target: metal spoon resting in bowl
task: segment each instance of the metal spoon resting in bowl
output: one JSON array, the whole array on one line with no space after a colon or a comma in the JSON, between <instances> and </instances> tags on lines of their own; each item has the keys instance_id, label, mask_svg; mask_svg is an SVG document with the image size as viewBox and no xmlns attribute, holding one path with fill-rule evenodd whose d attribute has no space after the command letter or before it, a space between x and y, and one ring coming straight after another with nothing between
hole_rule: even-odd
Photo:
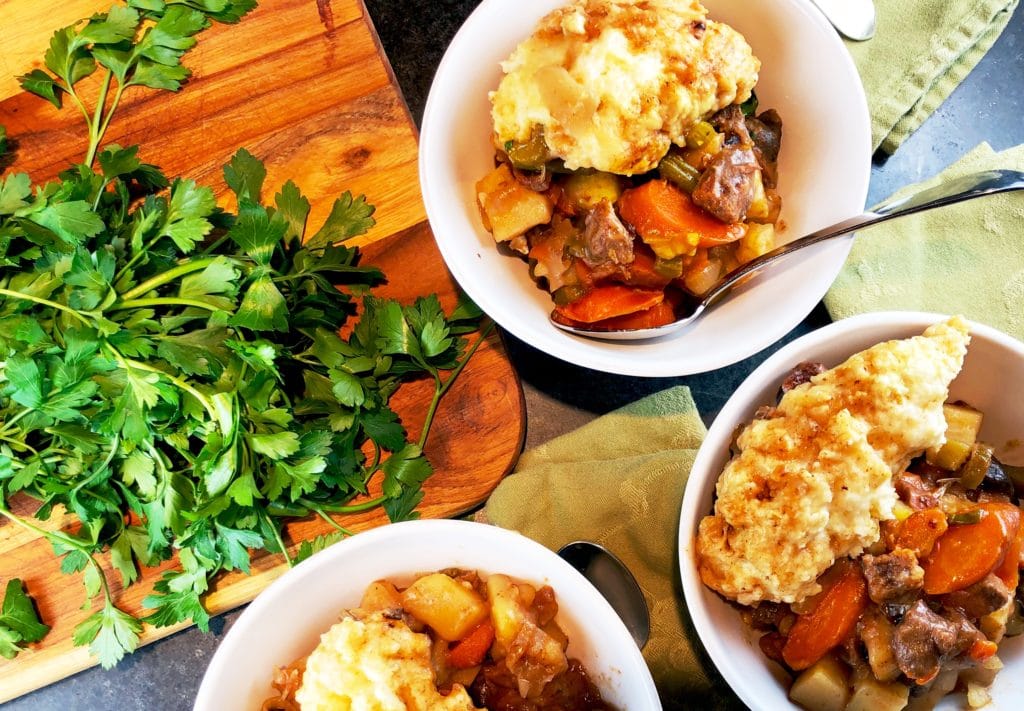
<instances>
[{"instance_id":1,"label":"metal spoon resting in bowl","mask_svg":"<svg viewBox=\"0 0 1024 711\"><path fill-rule=\"evenodd\" d=\"M907 197L885 201L864 214L843 221L792 241L748 262L727 275L707 292L689 315L676 321L659 327L627 330L604 330L564 324L552 319L552 323L558 328L577 335L606 340L643 340L663 336L681 330L701 316L706 309L726 296L734 287L752 277L783 257L809 246L897 218L987 195L1024 189L1024 173L1010 170L993 170L971 174L918 192Z\"/></svg>"},{"instance_id":2,"label":"metal spoon resting in bowl","mask_svg":"<svg viewBox=\"0 0 1024 711\"><path fill-rule=\"evenodd\" d=\"M588 541L576 541L567 544L558 550L558 555L584 575L607 600L622 620L639 648L644 648L650 633L650 624L649 613L645 598L637 582L626 566L613 554L601 545Z\"/></svg>"},{"instance_id":3,"label":"metal spoon resting in bowl","mask_svg":"<svg viewBox=\"0 0 1024 711\"><path fill-rule=\"evenodd\" d=\"M812 0L813 4L823 13L833 26L842 36L855 41L865 41L874 36L876 14L873 0Z\"/></svg>"}]
</instances>

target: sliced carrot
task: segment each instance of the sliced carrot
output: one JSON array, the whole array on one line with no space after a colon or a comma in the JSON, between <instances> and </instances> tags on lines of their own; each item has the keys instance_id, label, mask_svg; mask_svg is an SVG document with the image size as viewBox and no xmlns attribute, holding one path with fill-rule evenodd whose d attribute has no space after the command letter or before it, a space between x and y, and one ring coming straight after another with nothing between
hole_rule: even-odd
<instances>
[{"instance_id":1,"label":"sliced carrot","mask_svg":"<svg viewBox=\"0 0 1024 711\"><path fill-rule=\"evenodd\" d=\"M1002 518L1004 526L1007 530L1008 541L1004 558L995 568L992 572L1012 591L1016 590L1019 582L1019 573L1022 541L1020 520L1021 516L1020 509L1012 504L991 502L981 505Z\"/></svg>"},{"instance_id":2,"label":"sliced carrot","mask_svg":"<svg viewBox=\"0 0 1024 711\"><path fill-rule=\"evenodd\" d=\"M448 662L450 666L459 669L469 668L482 663L495 638L495 629L489 620L485 620L471 631L461 640L457 642L448 650Z\"/></svg>"},{"instance_id":3,"label":"sliced carrot","mask_svg":"<svg viewBox=\"0 0 1024 711\"><path fill-rule=\"evenodd\" d=\"M996 643L986 639L979 639L974 641L968 652L968 656L973 660L981 662L986 660L993 656L999 648Z\"/></svg>"},{"instance_id":4,"label":"sliced carrot","mask_svg":"<svg viewBox=\"0 0 1024 711\"><path fill-rule=\"evenodd\" d=\"M603 328L609 330L632 330L659 327L675 321L676 317L673 307L667 300L662 302L646 310L604 320L590 325L594 327Z\"/></svg>"},{"instance_id":5,"label":"sliced carrot","mask_svg":"<svg viewBox=\"0 0 1024 711\"><path fill-rule=\"evenodd\" d=\"M555 306L555 313L570 320L587 324L648 309L662 302L666 298L663 290L642 289L613 284L594 288L587 292L579 299L563 306Z\"/></svg>"},{"instance_id":6,"label":"sliced carrot","mask_svg":"<svg viewBox=\"0 0 1024 711\"><path fill-rule=\"evenodd\" d=\"M852 631L868 603L867 586L860 566L849 559L841 559L825 577L830 580L813 610L798 617L791 630L782 652L785 661L793 670L801 670L809 667L820 659L830 650L841 643Z\"/></svg>"},{"instance_id":7,"label":"sliced carrot","mask_svg":"<svg viewBox=\"0 0 1024 711\"><path fill-rule=\"evenodd\" d=\"M652 180L638 187L625 191L616 203L621 218L627 223L661 256L669 258L682 254L691 254L697 246L706 247L729 243L739 239L746 233L743 225L723 223L695 205L685 192L664 180Z\"/></svg>"},{"instance_id":8,"label":"sliced carrot","mask_svg":"<svg viewBox=\"0 0 1024 711\"><path fill-rule=\"evenodd\" d=\"M907 518L899 527L894 539L894 547L905 548L913 551L919 559L926 557L931 553L935 543L946 531L948 526L945 514L938 507L916 511Z\"/></svg>"},{"instance_id":9,"label":"sliced carrot","mask_svg":"<svg viewBox=\"0 0 1024 711\"><path fill-rule=\"evenodd\" d=\"M1012 535L1016 537L1016 525L1011 531L1009 524L1013 514L998 511L999 504L984 504L979 506L984 516L976 523L951 526L935 543L934 548L921 564L924 571L924 592L930 595L943 594L966 588L982 579L991 572L1003 561ZM1019 509L1015 520L1019 523Z\"/></svg>"}]
</instances>

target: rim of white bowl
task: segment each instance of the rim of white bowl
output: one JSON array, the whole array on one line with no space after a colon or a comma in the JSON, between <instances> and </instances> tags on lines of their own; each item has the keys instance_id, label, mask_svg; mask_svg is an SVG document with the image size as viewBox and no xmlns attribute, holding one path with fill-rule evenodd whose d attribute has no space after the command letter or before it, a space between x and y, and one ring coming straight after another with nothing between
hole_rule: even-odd
<instances>
[{"instance_id":1,"label":"rim of white bowl","mask_svg":"<svg viewBox=\"0 0 1024 711\"><path fill-rule=\"evenodd\" d=\"M743 415L751 406L750 398L765 386L768 374L782 372L792 366L808 347L821 345L835 337L868 328L882 330L902 329L920 332L931 325L948 319L951 315L916 311L886 311L865 313L840 320L815 330L786 345L758 366L737 388L715 418L696 456L691 472L705 470L720 454ZM705 587L696 568L694 538L698 521L709 512L700 494L707 477L720 475L709 471L705 478L689 477L685 488L681 506L678 548L681 581L686 604L701 642L724 679L744 703L754 708L761 702L743 682L750 669L741 668L730 653L730 647L714 632L705 594L714 595ZM966 319L972 337L985 339L1016 353L1024 360L1024 343L990 326ZM890 337L880 335L878 343Z\"/></svg>"},{"instance_id":2,"label":"rim of white bowl","mask_svg":"<svg viewBox=\"0 0 1024 711\"><path fill-rule=\"evenodd\" d=\"M596 340L572 335L549 324L539 329L503 317L499 304L485 288L473 294L464 285L474 281L464 269L449 242L434 238L449 271L459 285L497 324L520 340L547 354L569 363L607 373L643 377L675 377L707 372L734 364L761 351L781 339L802 321L827 292L845 263L852 245L852 239L833 241L805 249L805 256L830 248L842 253L826 271L815 275L819 280L825 273L829 277L819 296L805 308L793 310L781 318L776 312L772 317L776 327L752 337L749 332L735 342L744 344L723 356L702 358L698 356L688 363L667 359L653 362L628 351L630 343L671 343L686 337L682 332L642 342ZM447 48L438 66L429 90L421 124L418 174L429 223L441 230L448 227L430 212L436 190L427 170L435 161L432 142L433 126L443 109L436 88L444 80L460 49L479 30L475 25L496 5L509 4L507 0L483 0L466 19ZM866 203L870 180L871 124L865 91L852 57L842 44L842 40L823 15L806 0L775 0L789 5L802 14L838 47L837 59L852 79L853 100L862 130L860 136L843 136L845 141L856 139L861 142L866 167L849 189L863 209Z\"/></svg>"},{"instance_id":3,"label":"rim of white bowl","mask_svg":"<svg viewBox=\"0 0 1024 711\"><path fill-rule=\"evenodd\" d=\"M314 584L322 569L337 564L339 560L365 549L401 544L401 540L411 535L420 537L461 535L493 542L496 546L510 545L547 559L567 577L575 590L582 591L588 605L594 605L609 623L601 630L602 641L624 648L633 668L621 668L623 677L634 673L641 682L649 709L661 709L660 699L645 660L629 632L610 604L582 574L548 548L516 531L471 521L447 519L423 519L390 524L364 531L336 543L295 566L273 582L254 599L234 623L220 643L204 674L193 708L197 711L213 711L213 698L220 680L228 678L232 671L232 661L245 631L260 619L296 585Z\"/></svg>"}]
</instances>

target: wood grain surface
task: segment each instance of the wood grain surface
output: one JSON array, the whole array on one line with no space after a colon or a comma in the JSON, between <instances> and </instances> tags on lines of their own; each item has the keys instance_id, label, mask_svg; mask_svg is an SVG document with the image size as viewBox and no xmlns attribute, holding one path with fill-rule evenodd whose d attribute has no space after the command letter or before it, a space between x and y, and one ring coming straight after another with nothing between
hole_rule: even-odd
<instances>
[{"instance_id":1,"label":"wood grain surface","mask_svg":"<svg viewBox=\"0 0 1024 711\"><path fill-rule=\"evenodd\" d=\"M230 207L220 168L241 145L266 162L268 191L292 177L312 202L310 226L318 226L340 192L363 193L377 208L377 225L366 238L365 261L380 265L390 279L377 293L406 301L435 292L449 309L458 295L426 224L417 175L417 134L360 0L261 0L259 8L235 26L218 25L199 35L199 45L184 58L194 75L179 94L136 88L129 90L104 143L141 144L140 156L172 175L188 176L214 188L225 207ZM491 335L443 400L425 449L437 473L424 485L425 497L418 509L424 517L451 517L481 504L516 461L526 429L522 390L497 335ZM6 126L15 148L13 171L29 172L36 183L49 179L86 152L85 128L79 113L70 105L59 111L39 98L22 93L13 77L40 66L52 30L109 7L110 0L71 0L46 4L28 0L1 0L0 9L0 123ZM21 577L52 632L12 661L0 660L0 703L95 664L85 649L72 646L71 629L89 613L79 575L63 575L47 542L5 521L0 524L0 581ZM251 575L231 574L218 578L206 600L210 612L223 612L248 601L286 569L280 555L255 555ZM431 382L407 383L391 400L411 436L416 438L432 392ZM119 594L118 605L137 613L152 582L162 568L145 569L142 582ZM292 544L330 530L324 521L299 520L287 527ZM345 517L342 524L356 531L387 523L382 511ZM75 518L57 513L43 526L75 529ZM145 628L143 644L182 628ZM21 514L31 514L31 501L21 498L11 503Z\"/></svg>"}]
</instances>

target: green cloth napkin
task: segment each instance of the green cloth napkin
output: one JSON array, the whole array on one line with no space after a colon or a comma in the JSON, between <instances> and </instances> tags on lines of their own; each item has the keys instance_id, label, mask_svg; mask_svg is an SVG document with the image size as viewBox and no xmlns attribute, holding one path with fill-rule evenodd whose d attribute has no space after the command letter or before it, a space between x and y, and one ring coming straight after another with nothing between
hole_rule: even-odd
<instances>
[{"instance_id":1,"label":"green cloth napkin","mask_svg":"<svg viewBox=\"0 0 1024 711\"><path fill-rule=\"evenodd\" d=\"M490 498L481 517L493 524L519 531L554 550L575 539L595 540L609 548L632 570L643 590L651 612L652 633L644 653L666 709L680 708L722 709L743 707L723 681L701 647L685 607L679 577L676 545L682 493L697 449L706 432L688 388L676 387L656 393L601 417L576 430L522 454L515 474L505 478Z\"/></svg>"},{"instance_id":2,"label":"green cloth napkin","mask_svg":"<svg viewBox=\"0 0 1024 711\"><path fill-rule=\"evenodd\" d=\"M858 68L865 90L872 121L873 148L892 153L945 99L979 61L1006 26L1019 0L875 0L877 11L875 38L865 42L846 42Z\"/></svg>"},{"instance_id":3,"label":"green cloth napkin","mask_svg":"<svg viewBox=\"0 0 1024 711\"><path fill-rule=\"evenodd\" d=\"M864 231L856 237L851 254L824 301L830 314L836 320L864 312L884 310L918 310L961 314L1024 340L1024 192L1012 192L930 211ZM982 144L933 180L897 191L899 196L966 173L997 168L1024 170L1024 144L997 154L986 144Z\"/></svg>"}]
</instances>

